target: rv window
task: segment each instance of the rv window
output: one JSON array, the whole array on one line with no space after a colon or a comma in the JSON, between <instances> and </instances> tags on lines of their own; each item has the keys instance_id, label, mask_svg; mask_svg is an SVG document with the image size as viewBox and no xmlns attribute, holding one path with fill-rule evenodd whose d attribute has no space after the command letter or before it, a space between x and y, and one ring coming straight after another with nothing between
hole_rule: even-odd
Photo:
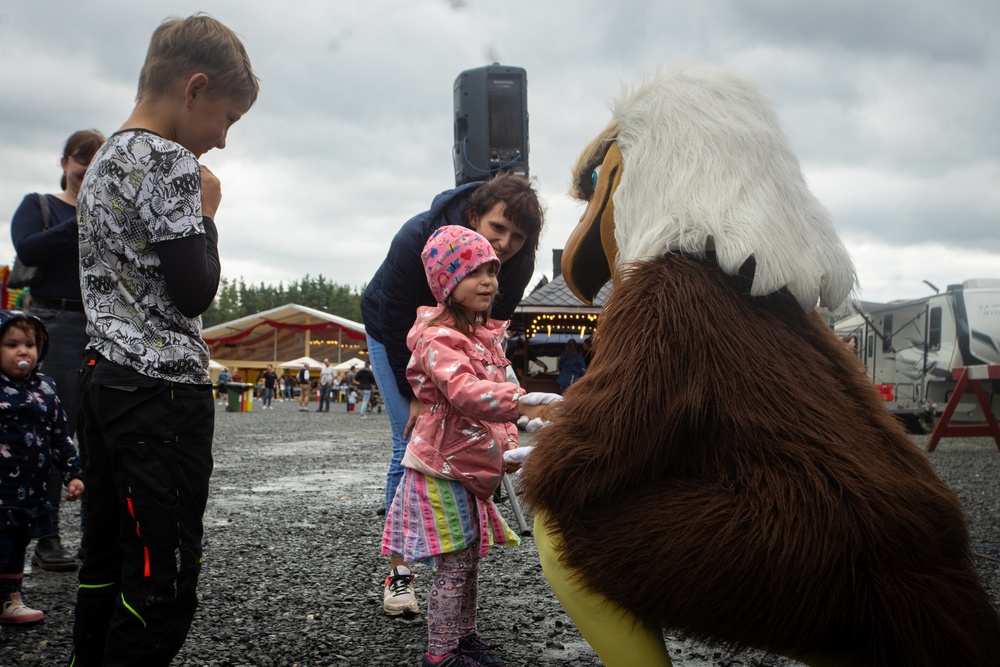
<instances>
[{"instance_id":1,"label":"rv window","mask_svg":"<svg viewBox=\"0 0 1000 667\"><path fill-rule=\"evenodd\" d=\"M874 348L875 338L876 338L874 334L868 334L867 339L866 353L868 358L873 357L874 353Z\"/></svg>"},{"instance_id":2,"label":"rv window","mask_svg":"<svg viewBox=\"0 0 1000 667\"><path fill-rule=\"evenodd\" d=\"M930 311L928 330L928 346L930 350L939 350L941 345L941 331L942 311L942 307L933 307Z\"/></svg>"},{"instance_id":3,"label":"rv window","mask_svg":"<svg viewBox=\"0 0 1000 667\"><path fill-rule=\"evenodd\" d=\"M892 351L893 320L893 316L891 313L885 315L883 319L883 326L882 353L888 353Z\"/></svg>"}]
</instances>

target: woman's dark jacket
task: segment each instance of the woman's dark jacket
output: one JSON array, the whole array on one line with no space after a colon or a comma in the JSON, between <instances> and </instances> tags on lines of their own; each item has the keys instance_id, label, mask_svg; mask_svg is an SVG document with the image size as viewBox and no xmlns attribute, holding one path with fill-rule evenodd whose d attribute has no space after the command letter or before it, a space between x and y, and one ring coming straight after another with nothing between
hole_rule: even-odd
<instances>
[{"instance_id":1,"label":"woman's dark jacket","mask_svg":"<svg viewBox=\"0 0 1000 667\"><path fill-rule=\"evenodd\" d=\"M406 344L406 336L415 321L417 307L436 305L425 275L420 255L426 241L435 230L446 225L468 225L466 206L469 197L483 182L475 182L441 193L435 197L429 210L415 216L405 223L392 240L387 256L367 286L361 302L362 315L367 334L383 345L401 395L407 398L413 398L413 392L405 376L405 370L411 354ZM506 320L512 317L534 272L534 257L523 249L501 266L498 278L499 292L492 309L492 318Z\"/></svg>"}]
</instances>

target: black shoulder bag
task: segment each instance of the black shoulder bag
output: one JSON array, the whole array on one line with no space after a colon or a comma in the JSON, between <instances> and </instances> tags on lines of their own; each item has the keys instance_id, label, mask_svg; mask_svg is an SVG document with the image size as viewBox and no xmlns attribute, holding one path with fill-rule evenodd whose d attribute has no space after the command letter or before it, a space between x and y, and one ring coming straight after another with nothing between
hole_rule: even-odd
<instances>
[{"instance_id":1,"label":"black shoulder bag","mask_svg":"<svg viewBox=\"0 0 1000 667\"><path fill-rule=\"evenodd\" d=\"M21 262L19 258L15 257L13 267L7 279L7 288L20 289L40 284L43 279L43 273L39 267L29 266ZM49 204L44 194L36 193L41 211L43 220L43 231L49 230Z\"/></svg>"}]
</instances>

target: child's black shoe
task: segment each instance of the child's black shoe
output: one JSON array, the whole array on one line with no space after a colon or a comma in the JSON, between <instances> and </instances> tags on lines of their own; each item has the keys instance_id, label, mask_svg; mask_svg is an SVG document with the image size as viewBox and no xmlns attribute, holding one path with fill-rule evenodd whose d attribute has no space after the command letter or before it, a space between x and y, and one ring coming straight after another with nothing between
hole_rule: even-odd
<instances>
[{"instance_id":1,"label":"child's black shoe","mask_svg":"<svg viewBox=\"0 0 1000 667\"><path fill-rule=\"evenodd\" d=\"M505 667L506 664L493 649L493 647L486 643L476 632L461 639L458 648L458 652L467 657L475 661L480 665L488 667Z\"/></svg>"}]
</instances>

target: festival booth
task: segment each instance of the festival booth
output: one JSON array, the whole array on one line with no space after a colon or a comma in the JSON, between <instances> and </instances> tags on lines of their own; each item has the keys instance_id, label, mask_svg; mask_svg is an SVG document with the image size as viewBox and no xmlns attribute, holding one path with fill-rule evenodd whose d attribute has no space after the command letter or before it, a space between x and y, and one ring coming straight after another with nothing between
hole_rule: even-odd
<instances>
[{"instance_id":1,"label":"festival booth","mask_svg":"<svg viewBox=\"0 0 1000 667\"><path fill-rule=\"evenodd\" d=\"M527 354L516 358L515 370L526 390L537 391L558 392L557 375L557 361L570 338L581 344L594 333L604 302L611 290L610 282L601 289L592 306L583 303L570 291L561 272L560 262L562 250L553 250L554 278L536 288L521 301L512 318L509 330L508 358L520 338L526 342Z\"/></svg>"},{"instance_id":2,"label":"festival booth","mask_svg":"<svg viewBox=\"0 0 1000 667\"><path fill-rule=\"evenodd\" d=\"M317 370L321 365L320 359L329 358L333 364L352 358L368 356L363 324L315 309L295 304L290 304L206 328L203 332L203 337L209 346L213 360L225 366L238 368L247 381L253 383L269 363L278 368L286 368L280 361L305 357L315 363ZM295 368L302 367L300 361Z\"/></svg>"}]
</instances>

